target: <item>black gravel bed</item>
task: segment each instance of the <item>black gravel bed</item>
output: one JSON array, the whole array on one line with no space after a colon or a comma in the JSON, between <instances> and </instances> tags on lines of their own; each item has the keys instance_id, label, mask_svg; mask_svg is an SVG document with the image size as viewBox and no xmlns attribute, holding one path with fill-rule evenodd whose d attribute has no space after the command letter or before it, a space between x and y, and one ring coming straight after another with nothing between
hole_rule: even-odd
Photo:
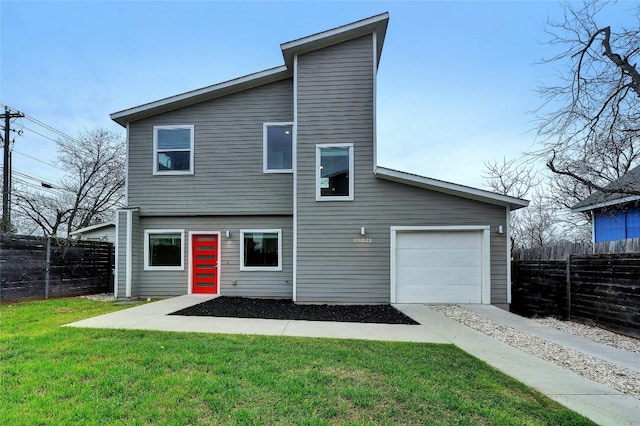
<instances>
[{"instance_id":1,"label":"black gravel bed","mask_svg":"<svg viewBox=\"0 0 640 426\"><path fill-rule=\"evenodd\" d=\"M292 300L233 297L222 296L172 313L169 315L251 318L296 320L373 323L418 325L418 323L394 308L390 305L320 305L294 304Z\"/></svg>"}]
</instances>

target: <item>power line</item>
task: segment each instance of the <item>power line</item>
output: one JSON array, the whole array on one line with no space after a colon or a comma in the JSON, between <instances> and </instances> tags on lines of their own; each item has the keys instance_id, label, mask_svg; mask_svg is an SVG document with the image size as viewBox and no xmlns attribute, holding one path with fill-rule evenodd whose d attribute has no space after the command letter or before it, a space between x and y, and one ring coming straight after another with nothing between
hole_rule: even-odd
<instances>
[{"instance_id":1,"label":"power line","mask_svg":"<svg viewBox=\"0 0 640 426\"><path fill-rule=\"evenodd\" d=\"M53 142L58 143L59 141L47 136L32 129L27 127L22 123L18 123L18 124L23 130L27 130L32 132L48 140Z\"/></svg>"},{"instance_id":2,"label":"power line","mask_svg":"<svg viewBox=\"0 0 640 426\"><path fill-rule=\"evenodd\" d=\"M55 164L44 161L30 155L21 152L14 149L13 152L44 164L62 171L66 171L66 170L60 167L55 165Z\"/></svg>"},{"instance_id":3,"label":"power line","mask_svg":"<svg viewBox=\"0 0 640 426\"><path fill-rule=\"evenodd\" d=\"M78 140L59 130L43 122L28 114L22 113L23 117L60 136L73 142L80 143ZM6 108L10 108L5 105L0 103L0 106Z\"/></svg>"}]
</instances>

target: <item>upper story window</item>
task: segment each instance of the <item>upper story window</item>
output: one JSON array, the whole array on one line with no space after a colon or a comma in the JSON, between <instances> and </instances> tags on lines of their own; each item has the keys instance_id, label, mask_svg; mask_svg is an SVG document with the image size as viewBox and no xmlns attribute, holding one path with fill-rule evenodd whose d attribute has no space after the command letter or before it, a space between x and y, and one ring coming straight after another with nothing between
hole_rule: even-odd
<instances>
[{"instance_id":1,"label":"upper story window","mask_svg":"<svg viewBox=\"0 0 640 426\"><path fill-rule=\"evenodd\" d=\"M264 123L263 128L263 169L264 173L291 173L293 170L293 127L292 123Z\"/></svg>"},{"instance_id":2,"label":"upper story window","mask_svg":"<svg viewBox=\"0 0 640 426\"><path fill-rule=\"evenodd\" d=\"M193 174L194 144L194 125L178 125L174 126L154 126L154 174Z\"/></svg>"},{"instance_id":3,"label":"upper story window","mask_svg":"<svg viewBox=\"0 0 640 426\"><path fill-rule=\"evenodd\" d=\"M354 198L354 149L353 144L322 144L316 145L316 201L352 201Z\"/></svg>"}]
</instances>

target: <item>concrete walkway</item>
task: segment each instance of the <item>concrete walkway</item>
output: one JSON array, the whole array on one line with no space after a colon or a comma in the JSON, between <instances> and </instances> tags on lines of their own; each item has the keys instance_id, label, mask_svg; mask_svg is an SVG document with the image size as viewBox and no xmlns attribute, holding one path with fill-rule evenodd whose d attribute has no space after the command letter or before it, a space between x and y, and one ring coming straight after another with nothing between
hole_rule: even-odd
<instances>
[{"instance_id":1,"label":"concrete walkway","mask_svg":"<svg viewBox=\"0 0 640 426\"><path fill-rule=\"evenodd\" d=\"M552 399L602 425L640 425L640 400L636 399L521 351L463 325L432 310L427 305L413 304L394 305L398 309L422 325L400 325L347 323L229 318L171 316L167 314L210 299L211 296L187 295L142 305L69 324L74 327L136 329L190 332L343 338L453 344L497 369L546 395ZM636 370L639 362L639 357L596 344L563 332L542 327L531 321L516 316L493 306L481 305L463 305L468 309L515 328L588 354Z\"/></svg>"}]
</instances>

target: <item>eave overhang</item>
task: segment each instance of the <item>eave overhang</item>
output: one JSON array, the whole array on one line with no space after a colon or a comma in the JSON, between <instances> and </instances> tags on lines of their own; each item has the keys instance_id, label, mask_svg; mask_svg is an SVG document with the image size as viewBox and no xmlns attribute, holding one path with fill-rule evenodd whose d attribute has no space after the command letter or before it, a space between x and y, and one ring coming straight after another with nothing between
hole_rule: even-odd
<instances>
[{"instance_id":1,"label":"eave overhang","mask_svg":"<svg viewBox=\"0 0 640 426\"><path fill-rule=\"evenodd\" d=\"M628 203L640 200L640 196L636 195L630 195L630 196L612 199L586 205L579 205L583 203L578 204L571 209L572 212L582 212L604 208Z\"/></svg>"},{"instance_id":2,"label":"eave overhang","mask_svg":"<svg viewBox=\"0 0 640 426\"><path fill-rule=\"evenodd\" d=\"M112 120L125 127L127 122L131 122L202 102L225 96L231 94L285 79L292 77L292 71L285 66L281 66L273 68L247 75L220 83L166 98L121 111L110 114Z\"/></svg>"},{"instance_id":3,"label":"eave overhang","mask_svg":"<svg viewBox=\"0 0 640 426\"><path fill-rule=\"evenodd\" d=\"M529 201L509 196L499 194L475 188L422 176L399 171L378 166L375 170L375 176L379 178L444 193L486 203L508 207L511 210L515 210L529 206Z\"/></svg>"},{"instance_id":4,"label":"eave overhang","mask_svg":"<svg viewBox=\"0 0 640 426\"><path fill-rule=\"evenodd\" d=\"M353 23L281 44L281 48L286 66L293 69L293 58L297 55L323 48L362 36L369 34L376 33L377 49L378 66L380 59L388 24L389 16L388 11Z\"/></svg>"}]
</instances>

